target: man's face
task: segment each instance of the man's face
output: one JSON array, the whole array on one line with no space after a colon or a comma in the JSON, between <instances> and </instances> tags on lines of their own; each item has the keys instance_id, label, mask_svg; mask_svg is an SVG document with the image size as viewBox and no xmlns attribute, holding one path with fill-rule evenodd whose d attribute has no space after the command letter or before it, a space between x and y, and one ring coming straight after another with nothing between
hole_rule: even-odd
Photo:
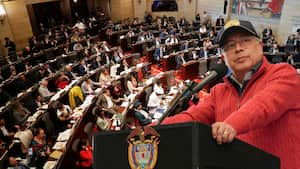
<instances>
[{"instance_id":1,"label":"man's face","mask_svg":"<svg viewBox=\"0 0 300 169\"><path fill-rule=\"evenodd\" d=\"M254 66L263 58L263 50L262 48L263 46L261 42L253 36L251 36L245 32L236 32L230 36L225 39L225 42L223 48L225 52L225 61L226 63L231 69L235 74L239 74L248 72Z\"/></svg>"}]
</instances>

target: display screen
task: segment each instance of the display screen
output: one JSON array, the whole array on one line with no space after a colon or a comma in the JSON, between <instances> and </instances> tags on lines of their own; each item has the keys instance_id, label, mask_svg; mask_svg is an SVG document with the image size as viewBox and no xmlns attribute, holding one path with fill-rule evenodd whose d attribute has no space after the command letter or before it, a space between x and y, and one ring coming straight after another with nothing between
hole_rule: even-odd
<instances>
[{"instance_id":1,"label":"display screen","mask_svg":"<svg viewBox=\"0 0 300 169\"><path fill-rule=\"evenodd\" d=\"M152 10L153 12L168 11L176 11L178 10L178 6L175 0L153 0L152 6Z\"/></svg>"}]
</instances>

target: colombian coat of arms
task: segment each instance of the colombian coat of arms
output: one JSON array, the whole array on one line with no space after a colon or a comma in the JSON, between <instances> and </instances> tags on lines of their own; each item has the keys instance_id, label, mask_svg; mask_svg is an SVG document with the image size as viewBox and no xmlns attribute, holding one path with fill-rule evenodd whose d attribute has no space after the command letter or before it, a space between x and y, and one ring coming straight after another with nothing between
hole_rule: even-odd
<instances>
[{"instance_id":1,"label":"colombian coat of arms","mask_svg":"<svg viewBox=\"0 0 300 169\"><path fill-rule=\"evenodd\" d=\"M160 140L160 136L153 128L146 126L142 127L140 127L135 129L131 132L127 138L128 144L129 142L128 151L128 159L131 169L153 169L155 166L157 160L158 152L158 145Z\"/></svg>"}]
</instances>

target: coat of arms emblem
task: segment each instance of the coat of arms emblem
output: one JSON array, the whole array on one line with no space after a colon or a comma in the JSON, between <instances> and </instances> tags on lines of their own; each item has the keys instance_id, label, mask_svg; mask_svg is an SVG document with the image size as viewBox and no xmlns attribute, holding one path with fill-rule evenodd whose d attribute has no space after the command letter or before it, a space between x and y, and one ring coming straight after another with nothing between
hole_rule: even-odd
<instances>
[{"instance_id":1,"label":"coat of arms emblem","mask_svg":"<svg viewBox=\"0 0 300 169\"><path fill-rule=\"evenodd\" d=\"M153 128L145 126L146 127L140 127L136 129L133 130L129 135L127 139L128 143L129 143L128 150L128 159L131 169L153 169L155 166L157 160L158 152L158 145L160 140L160 136Z\"/></svg>"}]
</instances>

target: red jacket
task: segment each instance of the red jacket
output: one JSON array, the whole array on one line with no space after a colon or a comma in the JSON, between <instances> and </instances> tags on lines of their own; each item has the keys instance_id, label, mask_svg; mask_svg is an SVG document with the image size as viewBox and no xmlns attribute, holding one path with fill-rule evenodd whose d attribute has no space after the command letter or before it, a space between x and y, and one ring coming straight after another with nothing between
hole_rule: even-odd
<instances>
[{"instance_id":1,"label":"red jacket","mask_svg":"<svg viewBox=\"0 0 300 169\"><path fill-rule=\"evenodd\" d=\"M216 85L211 91L210 95L196 106L192 106L191 108L175 117L170 117L164 120L164 124L192 121L197 121L209 124L216 122L225 122L231 125L236 129L238 138L250 144L274 155L280 157L281 161L281 169L300 169L300 105L300 80L294 68L286 64L271 64L264 58L261 66L257 72L253 74L252 78L247 84L241 97L238 92L230 82L226 78L224 83Z\"/></svg>"},{"instance_id":2,"label":"red jacket","mask_svg":"<svg viewBox=\"0 0 300 169\"><path fill-rule=\"evenodd\" d=\"M89 146L88 145L87 150L83 149L80 152L80 166L83 167L91 167L92 165L92 148L93 147Z\"/></svg>"}]
</instances>

